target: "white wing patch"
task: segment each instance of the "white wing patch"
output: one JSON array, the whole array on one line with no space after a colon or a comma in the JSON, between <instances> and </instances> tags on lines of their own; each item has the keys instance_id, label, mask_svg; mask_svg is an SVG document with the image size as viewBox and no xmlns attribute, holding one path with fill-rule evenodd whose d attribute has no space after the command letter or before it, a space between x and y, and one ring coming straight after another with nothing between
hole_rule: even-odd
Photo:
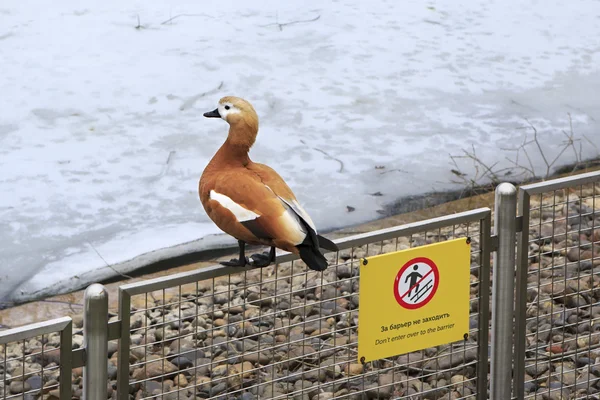
<instances>
[{"instance_id":1,"label":"white wing patch","mask_svg":"<svg viewBox=\"0 0 600 400\"><path fill-rule=\"evenodd\" d=\"M236 218L238 222L242 222L252 220L257 218L261 216L247 209L233 201L230 197L219 193L211 189L210 194L210 199L216 201L223 207L227 209L233 213Z\"/></svg>"}]
</instances>

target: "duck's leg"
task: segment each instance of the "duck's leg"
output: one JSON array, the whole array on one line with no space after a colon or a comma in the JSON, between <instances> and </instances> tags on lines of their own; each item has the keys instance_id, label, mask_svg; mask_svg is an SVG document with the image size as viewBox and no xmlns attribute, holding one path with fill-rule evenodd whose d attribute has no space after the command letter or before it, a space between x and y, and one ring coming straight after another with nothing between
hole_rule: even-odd
<instances>
[{"instance_id":1,"label":"duck's leg","mask_svg":"<svg viewBox=\"0 0 600 400\"><path fill-rule=\"evenodd\" d=\"M252 266L260 267L261 268L265 267L269 265L273 262L275 261L276 249L274 246L271 246L270 252L265 252L262 254L254 254L250 257L255 261L252 264Z\"/></svg>"},{"instance_id":2,"label":"duck's leg","mask_svg":"<svg viewBox=\"0 0 600 400\"><path fill-rule=\"evenodd\" d=\"M239 255L239 259L232 259L229 261L225 261L219 263L222 265L232 267L244 267L250 263L248 259L245 255L245 242L240 240L238 240L239 250L240 251Z\"/></svg>"}]
</instances>

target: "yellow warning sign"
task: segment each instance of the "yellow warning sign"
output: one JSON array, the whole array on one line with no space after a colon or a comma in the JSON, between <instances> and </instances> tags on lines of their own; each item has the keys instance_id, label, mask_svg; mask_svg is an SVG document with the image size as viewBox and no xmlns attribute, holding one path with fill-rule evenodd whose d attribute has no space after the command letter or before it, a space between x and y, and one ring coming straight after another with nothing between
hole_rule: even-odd
<instances>
[{"instance_id":1,"label":"yellow warning sign","mask_svg":"<svg viewBox=\"0 0 600 400\"><path fill-rule=\"evenodd\" d=\"M358 333L358 360L365 362L406 353L455 341L462 340L468 335L469 323L470 277L470 239L462 238L361 259L360 277Z\"/></svg>"}]
</instances>

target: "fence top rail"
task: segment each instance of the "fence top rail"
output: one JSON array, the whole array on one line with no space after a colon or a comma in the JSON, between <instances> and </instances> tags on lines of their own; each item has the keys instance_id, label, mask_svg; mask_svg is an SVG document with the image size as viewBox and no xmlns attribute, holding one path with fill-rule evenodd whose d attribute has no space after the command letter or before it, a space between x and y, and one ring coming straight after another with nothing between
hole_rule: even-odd
<instances>
[{"instance_id":1,"label":"fence top rail","mask_svg":"<svg viewBox=\"0 0 600 400\"><path fill-rule=\"evenodd\" d=\"M491 215L491 209L486 207L476 209L421 221L378 230L357 235L350 236L334 240L340 250L348 249L357 246L390 239L459 224L480 221ZM119 286L120 295L136 295L204 280L250 270L254 268L250 266L243 267L228 267L219 264L196 270L174 274L166 277L160 277ZM280 264L298 259L297 255L287 252L276 256L276 263Z\"/></svg>"},{"instance_id":2,"label":"fence top rail","mask_svg":"<svg viewBox=\"0 0 600 400\"><path fill-rule=\"evenodd\" d=\"M0 345L23 340L33 337L61 331L70 324L72 320L71 317L63 317L59 318L31 324L20 327L10 329L0 332Z\"/></svg>"},{"instance_id":3,"label":"fence top rail","mask_svg":"<svg viewBox=\"0 0 600 400\"><path fill-rule=\"evenodd\" d=\"M600 182L600 171L593 171L591 172L560 178L550 180L526 185L520 187L520 190L532 195L533 194L538 194L567 188L596 182Z\"/></svg>"}]
</instances>

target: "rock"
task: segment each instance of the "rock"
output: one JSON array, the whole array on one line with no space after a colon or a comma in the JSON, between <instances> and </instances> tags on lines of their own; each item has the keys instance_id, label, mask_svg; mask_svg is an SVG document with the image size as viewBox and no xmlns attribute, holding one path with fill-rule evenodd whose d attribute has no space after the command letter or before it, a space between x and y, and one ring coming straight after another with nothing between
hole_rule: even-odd
<instances>
[{"instance_id":1,"label":"rock","mask_svg":"<svg viewBox=\"0 0 600 400\"><path fill-rule=\"evenodd\" d=\"M232 374L241 374L242 379L243 378L250 377L256 370L252 364L251 362L245 361L246 362L235 364L229 368L229 373Z\"/></svg>"},{"instance_id":2,"label":"rock","mask_svg":"<svg viewBox=\"0 0 600 400\"><path fill-rule=\"evenodd\" d=\"M194 366L194 364L191 360L186 357L182 356L178 356L169 361L174 365L177 366L180 370L190 368Z\"/></svg>"},{"instance_id":3,"label":"rock","mask_svg":"<svg viewBox=\"0 0 600 400\"><path fill-rule=\"evenodd\" d=\"M140 313L136 313L131 317L130 322L130 326L132 330L137 329L151 325L150 321L144 314Z\"/></svg>"},{"instance_id":4,"label":"rock","mask_svg":"<svg viewBox=\"0 0 600 400\"><path fill-rule=\"evenodd\" d=\"M177 386L184 388L188 386L188 381L184 374L180 374L176 376L174 380L174 384Z\"/></svg>"},{"instance_id":5,"label":"rock","mask_svg":"<svg viewBox=\"0 0 600 400\"><path fill-rule=\"evenodd\" d=\"M227 385L225 382L221 382L213 386L209 389L209 395L212 397L222 393L226 391L227 389Z\"/></svg>"},{"instance_id":6,"label":"rock","mask_svg":"<svg viewBox=\"0 0 600 400\"><path fill-rule=\"evenodd\" d=\"M531 381L528 381L524 383L524 389L526 394L529 393L533 392L537 389L537 385L535 383Z\"/></svg>"},{"instance_id":7,"label":"rock","mask_svg":"<svg viewBox=\"0 0 600 400\"><path fill-rule=\"evenodd\" d=\"M269 385L265 386L263 393L258 397L261 399L282 398L287 397L285 395L286 391L282 385L277 382L276 383Z\"/></svg>"},{"instance_id":8,"label":"rock","mask_svg":"<svg viewBox=\"0 0 600 400\"><path fill-rule=\"evenodd\" d=\"M379 389L378 398L386 399L391 397L394 390L394 386L396 375L393 370L378 376L378 383Z\"/></svg>"},{"instance_id":9,"label":"rock","mask_svg":"<svg viewBox=\"0 0 600 400\"><path fill-rule=\"evenodd\" d=\"M212 378L216 378L224 376L228 373L229 369L227 365L221 364L222 365L217 365L211 369L211 376Z\"/></svg>"},{"instance_id":10,"label":"rock","mask_svg":"<svg viewBox=\"0 0 600 400\"><path fill-rule=\"evenodd\" d=\"M541 324L537 329L537 336L538 340L542 341L547 342L549 338L551 333L552 327L550 324Z\"/></svg>"},{"instance_id":11,"label":"rock","mask_svg":"<svg viewBox=\"0 0 600 400\"><path fill-rule=\"evenodd\" d=\"M244 312L244 307L240 305L236 306L233 306L227 309L230 314L240 314Z\"/></svg>"},{"instance_id":12,"label":"rock","mask_svg":"<svg viewBox=\"0 0 600 400\"><path fill-rule=\"evenodd\" d=\"M109 361L107 364L107 375L109 380L116 380L117 378L118 369L117 368L113 363Z\"/></svg>"},{"instance_id":13,"label":"rock","mask_svg":"<svg viewBox=\"0 0 600 400\"><path fill-rule=\"evenodd\" d=\"M212 382L211 378L210 378L206 376L202 375L197 377L195 381L195 385L201 390L204 391L208 391L207 386Z\"/></svg>"},{"instance_id":14,"label":"rock","mask_svg":"<svg viewBox=\"0 0 600 400\"><path fill-rule=\"evenodd\" d=\"M11 381L9 387L10 392L13 394L18 394L31 390L31 387L27 381L23 382L24 381Z\"/></svg>"},{"instance_id":15,"label":"rock","mask_svg":"<svg viewBox=\"0 0 600 400\"><path fill-rule=\"evenodd\" d=\"M309 381L302 379L300 379L295 382L294 386L294 390L297 391L306 391L313 387L313 383ZM317 394L318 390L317 390L309 397L315 397L313 396Z\"/></svg>"},{"instance_id":16,"label":"rock","mask_svg":"<svg viewBox=\"0 0 600 400\"><path fill-rule=\"evenodd\" d=\"M577 367L580 368L584 366L594 364L594 360L590 359L592 358L584 357L578 357L576 360Z\"/></svg>"},{"instance_id":17,"label":"rock","mask_svg":"<svg viewBox=\"0 0 600 400\"><path fill-rule=\"evenodd\" d=\"M327 286L321 287L320 300L322 301L327 300L334 299L340 296L339 289L335 287L329 285ZM317 293L319 293L319 290L317 290Z\"/></svg>"},{"instance_id":18,"label":"rock","mask_svg":"<svg viewBox=\"0 0 600 400\"><path fill-rule=\"evenodd\" d=\"M543 400L568 400L570 396L570 392L568 389L564 389L560 390L560 389L548 391L548 389L546 388L541 388L538 390L538 394L540 394Z\"/></svg>"},{"instance_id":19,"label":"rock","mask_svg":"<svg viewBox=\"0 0 600 400\"><path fill-rule=\"evenodd\" d=\"M339 365L337 365L333 364L333 360L326 360L322 362L321 362L319 366L319 370L321 374L325 374L327 378L336 378L340 376L341 376L341 369Z\"/></svg>"},{"instance_id":20,"label":"rock","mask_svg":"<svg viewBox=\"0 0 600 400\"><path fill-rule=\"evenodd\" d=\"M72 317L73 327L81 329L83 326L83 314L75 314L77 315L73 315Z\"/></svg>"},{"instance_id":21,"label":"rock","mask_svg":"<svg viewBox=\"0 0 600 400\"><path fill-rule=\"evenodd\" d=\"M117 352L118 350L118 343L115 341L109 341L108 344L108 358L111 358L113 354Z\"/></svg>"},{"instance_id":22,"label":"rock","mask_svg":"<svg viewBox=\"0 0 600 400\"><path fill-rule=\"evenodd\" d=\"M135 333L137 334L132 334L130 338L132 344L135 345L140 345L143 339L143 336L140 334Z\"/></svg>"},{"instance_id":23,"label":"rock","mask_svg":"<svg viewBox=\"0 0 600 400\"><path fill-rule=\"evenodd\" d=\"M468 378L462 375L453 375L450 381L451 381L452 384L456 385L461 384L466 381L468 381Z\"/></svg>"},{"instance_id":24,"label":"rock","mask_svg":"<svg viewBox=\"0 0 600 400\"><path fill-rule=\"evenodd\" d=\"M157 394L162 393L162 384L158 382L154 381L146 381L141 384L141 388L143 393L146 397L150 397L156 393Z\"/></svg>"},{"instance_id":25,"label":"rock","mask_svg":"<svg viewBox=\"0 0 600 400\"><path fill-rule=\"evenodd\" d=\"M41 354L37 354L32 357L33 362L40 364L46 367L47 365L52 363L58 365L60 364L60 350L48 345L44 345L44 351L43 355ZM16 346L19 347L21 346Z\"/></svg>"},{"instance_id":26,"label":"rock","mask_svg":"<svg viewBox=\"0 0 600 400\"><path fill-rule=\"evenodd\" d=\"M469 348L464 353L456 353L451 355L445 355L433 360L429 360L425 362L424 367L430 369L438 369L442 370L449 369L456 366L460 365L464 363L473 361L477 359L477 348Z\"/></svg>"},{"instance_id":27,"label":"rock","mask_svg":"<svg viewBox=\"0 0 600 400\"><path fill-rule=\"evenodd\" d=\"M214 304L223 305L227 304L229 301L229 293L219 293L214 295L213 300Z\"/></svg>"},{"instance_id":28,"label":"rock","mask_svg":"<svg viewBox=\"0 0 600 400\"><path fill-rule=\"evenodd\" d=\"M424 356L422 352L412 352L414 353L409 353L401 355L397 357L396 362L401 365L409 365L420 369L423 365ZM437 354L437 349L435 349L435 350ZM435 353L431 355L432 357Z\"/></svg>"},{"instance_id":29,"label":"rock","mask_svg":"<svg viewBox=\"0 0 600 400\"><path fill-rule=\"evenodd\" d=\"M360 375L363 373L364 369L363 365L359 363L353 363L351 364L347 364L345 369L345 373L349 376L353 376Z\"/></svg>"},{"instance_id":30,"label":"rock","mask_svg":"<svg viewBox=\"0 0 600 400\"><path fill-rule=\"evenodd\" d=\"M29 385L30 388L34 390L38 390L38 389L42 388L43 384L41 376L35 375L30 377L26 380L26 385Z\"/></svg>"},{"instance_id":31,"label":"rock","mask_svg":"<svg viewBox=\"0 0 600 400\"><path fill-rule=\"evenodd\" d=\"M310 335L313 337L319 337L319 338L324 340L330 337L332 333L331 328L327 328L323 327L323 328L313 331ZM323 321L323 325L326 325L325 321L324 323Z\"/></svg>"},{"instance_id":32,"label":"rock","mask_svg":"<svg viewBox=\"0 0 600 400\"><path fill-rule=\"evenodd\" d=\"M210 373L209 372L211 361L211 359L202 357L203 358L197 358L194 363L195 369L197 375L202 375L206 376Z\"/></svg>"},{"instance_id":33,"label":"rock","mask_svg":"<svg viewBox=\"0 0 600 400\"><path fill-rule=\"evenodd\" d=\"M248 303L262 307L268 307L272 305L273 299L272 297L266 296L267 295L263 296L262 295L258 293L252 292L247 296L246 300Z\"/></svg>"},{"instance_id":34,"label":"rock","mask_svg":"<svg viewBox=\"0 0 600 400\"><path fill-rule=\"evenodd\" d=\"M317 396L312 397L312 400L326 400L333 399L334 397L334 393L330 392L325 392L321 393L316 395Z\"/></svg>"},{"instance_id":35,"label":"rock","mask_svg":"<svg viewBox=\"0 0 600 400\"><path fill-rule=\"evenodd\" d=\"M350 266L348 265L342 264L344 265L340 265L335 269L337 277L340 279L347 279L352 277L352 270Z\"/></svg>"},{"instance_id":36,"label":"rock","mask_svg":"<svg viewBox=\"0 0 600 400\"><path fill-rule=\"evenodd\" d=\"M149 362L144 366L142 366L136 369L133 374L133 379L140 380L148 378L153 378L158 376L171 374L179 370L177 367L167 360L163 360L157 356L151 355L147 357L148 361L154 360L158 360L153 362Z\"/></svg>"},{"instance_id":37,"label":"rock","mask_svg":"<svg viewBox=\"0 0 600 400\"><path fill-rule=\"evenodd\" d=\"M264 365L270 363L273 359L273 354L272 350L263 350L259 352L251 352L247 354L242 355L242 361L248 361L252 363L258 363Z\"/></svg>"},{"instance_id":38,"label":"rock","mask_svg":"<svg viewBox=\"0 0 600 400\"><path fill-rule=\"evenodd\" d=\"M78 349L84 346L83 345L84 340L82 335L75 334L77 335L73 335L72 340L72 349Z\"/></svg>"},{"instance_id":39,"label":"rock","mask_svg":"<svg viewBox=\"0 0 600 400\"><path fill-rule=\"evenodd\" d=\"M525 369L526 373L532 377L537 377L541 375L549 370L549 365L546 363L538 363L536 364L526 365Z\"/></svg>"},{"instance_id":40,"label":"rock","mask_svg":"<svg viewBox=\"0 0 600 400\"><path fill-rule=\"evenodd\" d=\"M201 316L198 316L192 320L191 325L193 328L197 328L197 327L205 329L207 328L207 323L205 319Z\"/></svg>"}]
</instances>

